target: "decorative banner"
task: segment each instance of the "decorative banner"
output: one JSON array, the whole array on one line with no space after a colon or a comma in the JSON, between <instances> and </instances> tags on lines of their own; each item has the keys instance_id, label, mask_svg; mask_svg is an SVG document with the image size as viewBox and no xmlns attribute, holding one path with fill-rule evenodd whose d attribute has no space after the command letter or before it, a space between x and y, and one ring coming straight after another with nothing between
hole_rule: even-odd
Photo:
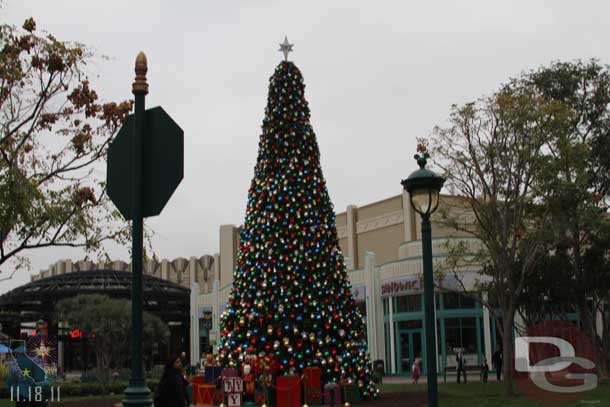
<instances>
[{"instance_id":1,"label":"decorative banner","mask_svg":"<svg viewBox=\"0 0 610 407\"><path fill-rule=\"evenodd\" d=\"M362 283L362 284L353 285L352 288L352 292L354 299L357 303L360 302L366 302L366 285Z\"/></svg>"},{"instance_id":2,"label":"decorative banner","mask_svg":"<svg viewBox=\"0 0 610 407\"><path fill-rule=\"evenodd\" d=\"M408 294L418 293L422 291L422 285L420 282L419 276L414 275L410 276L395 278L388 279L381 281L381 298L403 295Z\"/></svg>"}]
</instances>

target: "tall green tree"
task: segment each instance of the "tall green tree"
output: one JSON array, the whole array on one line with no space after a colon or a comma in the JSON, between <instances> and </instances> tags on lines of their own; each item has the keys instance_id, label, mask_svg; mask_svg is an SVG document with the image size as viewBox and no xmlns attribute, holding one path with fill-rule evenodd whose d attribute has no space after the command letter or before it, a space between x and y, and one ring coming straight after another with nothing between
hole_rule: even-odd
<instances>
[{"instance_id":1,"label":"tall green tree","mask_svg":"<svg viewBox=\"0 0 610 407\"><path fill-rule=\"evenodd\" d=\"M77 327L83 331L95 333L95 337L86 339L95 353L99 371L110 375L110 368L120 368L125 366L130 347L131 311L130 301L121 299L112 299L107 296L99 294L84 294L62 300L56 304L56 321L67 322L69 327ZM145 311L143 319L143 349L144 355L151 355L154 342L167 345L169 338L169 328L160 318Z\"/></svg>"},{"instance_id":2,"label":"tall green tree","mask_svg":"<svg viewBox=\"0 0 610 407\"><path fill-rule=\"evenodd\" d=\"M310 113L304 92L305 86L301 72L293 63L284 61L278 65L271 78L257 161L248 195L245 223L241 231L239 255L227 308L221 318L220 363L231 366L241 366L249 348L257 355L261 353L277 355L281 372L302 372L305 367L320 367L325 382L351 378L357 383L362 395L367 398L376 398L379 392L372 380L370 361L367 356L365 321L356 306L350 287L343 256L339 248L333 208L321 169L318 144L310 122Z\"/></svg>"},{"instance_id":3,"label":"tall green tree","mask_svg":"<svg viewBox=\"0 0 610 407\"><path fill-rule=\"evenodd\" d=\"M105 155L113 135L131 109L132 101L102 103L87 77L87 64L93 60L94 54L81 44L60 41L50 34L37 32L35 21L30 18L19 28L4 24L0 25L0 266L11 260L17 260L17 269L28 262L22 254L28 250L53 246L83 247L91 252L101 252L105 240L124 241L128 231L115 210L110 206L102 180L93 171Z\"/></svg>"},{"instance_id":4,"label":"tall green tree","mask_svg":"<svg viewBox=\"0 0 610 407\"><path fill-rule=\"evenodd\" d=\"M552 220L548 227L547 268L539 271L554 279L549 286L532 286L530 299L531 308L541 307L535 300L545 296L553 303L565 304L569 309L578 314L582 327L595 345L598 370L605 376L610 372L610 272L608 261L610 254L609 238L610 222L608 211L610 193L610 70L596 61L558 62L523 75L518 85L529 88L544 100L560 104L567 113L564 130L552 132L545 145L545 170L540 175L539 187L544 191ZM566 286L558 286L561 281ZM536 294L535 288L542 290Z\"/></svg>"},{"instance_id":5,"label":"tall green tree","mask_svg":"<svg viewBox=\"0 0 610 407\"><path fill-rule=\"evenodd\" d=\"M517 81L513 80L492 95L462 106L453 106L448 126L435 128L432 138L433 157L447 178L446 187L461 198L447 201L434 220L478 238L483 245L469 256L456 263L459 268L476 265L480 268L477 286L501 311L497 314L491 309L501 327L503 357L506 362L513 359L512 333L520 296L534 275L545 250L545 231L549 222L549 210L539 203L545 201L537 182L545 163L543 149L550 134L565 128L566 114L559 104L544 100L527 87L517 85ZM514 394L511 377L512 363L504 363L504 390L507 395Z\"/></svg>"}]
</instances>

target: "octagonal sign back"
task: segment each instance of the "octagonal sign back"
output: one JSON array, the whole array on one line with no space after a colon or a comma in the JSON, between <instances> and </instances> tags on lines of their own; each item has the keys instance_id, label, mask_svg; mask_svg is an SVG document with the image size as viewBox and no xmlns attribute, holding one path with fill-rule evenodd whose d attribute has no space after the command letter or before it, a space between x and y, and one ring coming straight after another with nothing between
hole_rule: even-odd
<instances>
[{"instance_id":1,"label":"octagonal sign back","mask_svg":"<svg viewBox=\"0 0 610 407\"><path fill-rule=\"evenodd\" d=\"M143 217L155 216L160 213L183 178L184 156L184 132L160 106L144 111L144 120L142 144L142 209ZM134 114L128 116L109 148L107 163L107 193L125 219L130 220L133 214L132 195L132 166L133 162L132 147L132 141L134 129Z\"/></svg>"}]
</instances>

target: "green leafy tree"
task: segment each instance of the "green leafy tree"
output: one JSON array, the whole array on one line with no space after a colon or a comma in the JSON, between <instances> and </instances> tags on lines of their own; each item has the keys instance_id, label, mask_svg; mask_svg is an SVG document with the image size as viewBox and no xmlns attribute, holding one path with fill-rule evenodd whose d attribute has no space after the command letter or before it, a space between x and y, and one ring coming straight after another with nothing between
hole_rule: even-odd
<instances>
[{"instance_id":1,"label":"green leafy tree","mask_svg":"<svg viewBox=\"0 0 610 407\"><path fill-rule=\"evenodd\" d=\"M546 157L545 170L540 175L540 188L544 191L553 221L549 223L546 267L540 270L540 275L546 275L549 285L532 285L529 298L530 308L544 308L535 300L546 297L551 304L564 304L573 312L577 312L583 329L592 340L596 348L597 364L601 374L608 375L610 369L610 270L608 266L610 219L608 215L608 206L610 198L610 94L610 69L592 60L587 62L558 62L523 75L519 84L531 89L542 99L560 104L566 110L568 119L564 123L565 129L551 133L545 146Z\"/></svg>"},{"instance_id":2,"label":"green leafy tree","mask_svg":"<svg viewBox=\"0 0 610 407\"><path fill-rule=\"evenodd\" d=\"M111 138L133 106L131 101L102 103L86 76L87 63L93 60L93 53L81 44L60 41L50 34L37 32L35 20L27 19L21 29L6 24L0 25L0 266L10 260L17 260L17 268L28 265L23 253L28 250L52 246L84 247L87 251L101 253L106 240L124 242L128 232L117 211L110 206L102 180L93 171L105 155Z\"/></svg>"},{"instance_id":3,"label":"green leafy tree","mask_svg":"<svg viewBox=\"0 0 610 407\"><path fill-rule=\"evenodd\" d=\"M544 148L550 134L565 129L566 114L559 104L544 100L527 87L519 86L515 79L490 96L461 106L453 106L448 127L435 129L432 142L434 158L447 177L446 187L461 198L447 200L434 220L478 238L483 246L464 257L466 247L456 247L453 253L458 259L452 266L454 270L478 269L480 274L475 288L486 294L488 299L493 301L494 306L487 305L496 317L501 329L503 357L506 362L513 359L512 334L520 297L535 274L545 250L545 231L549 222L549 210L541 203L545 199L538 186L539 174L544 168ZM504 363L504 388L506 395L513 395L511 363ZM500 311L496 313L496 304Z\"/></svg>"},{"instance_id":4,"label":"green leafy tree","mask_svg":"<svg viewBox=\"0 0 610 407\"><path fill-rule=\"evenodd\" d=\"M95 353L96 357L98 370L109 375L111 368L119 368L125 366L130 351L131 313L131 301L120 299L112 299L107 296L99 294L84 294L62 300L56 304L56 320L66 322L71 327L78 327L83 331L95 333L95 337L87 339ZM166 324L158 317L144 311L143 324L143 347L144 355L150 355L154 343L168 344L169 336L169 330Z\"/></svg>"},{"instance_id":5,"label":"green leafy tree","mask_svg":"<svg viewBox=\"0 0 610 407\"><path fill-rule=\"evenodd\" d=\"M321 170L318 145L310 121L310 112L304 96L304 83L300 70L291 62L281 62L271 78L257 162L249 191L245 222L241 231L239 254L227 309L221 317L221 338L219 348L219 362L226 366L240 366L249 350L257 355L261 353L277 355L281 373L292 371L299 372L310 366L320 367L325 381L351 378L357 383L363 396L377 398L378 391L372 380L370 362L366 354L365 321L357 309L351 290L343 257L339 248L333 208Z\"/></svg>"}]
</instances>

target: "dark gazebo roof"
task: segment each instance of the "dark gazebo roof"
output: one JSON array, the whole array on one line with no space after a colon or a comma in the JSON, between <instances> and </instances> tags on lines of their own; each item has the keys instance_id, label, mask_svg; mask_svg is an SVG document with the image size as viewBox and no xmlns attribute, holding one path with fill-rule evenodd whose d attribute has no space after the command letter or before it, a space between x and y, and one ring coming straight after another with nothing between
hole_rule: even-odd
<instances>
[{"instance_id":1,"label":"dark gazebo roof","mask_svg":"<svg viewBox=\"0 0 610 407\"><path fill-rule=\"evenodd\" d=\"M113 298L131 299L131 291L132 276L130 272L102 269L97 270L72 272L53 276L34 281L18 287L0 297L0 319L11 319L15 318L33 320L52 313L55 305L60 300L82 294L103 294ZM172 282L144 274L143 279L143 299L144 309L157 315L166 322L189 320L190 289L181 286Z\"/></svg>"}]
</instances>

